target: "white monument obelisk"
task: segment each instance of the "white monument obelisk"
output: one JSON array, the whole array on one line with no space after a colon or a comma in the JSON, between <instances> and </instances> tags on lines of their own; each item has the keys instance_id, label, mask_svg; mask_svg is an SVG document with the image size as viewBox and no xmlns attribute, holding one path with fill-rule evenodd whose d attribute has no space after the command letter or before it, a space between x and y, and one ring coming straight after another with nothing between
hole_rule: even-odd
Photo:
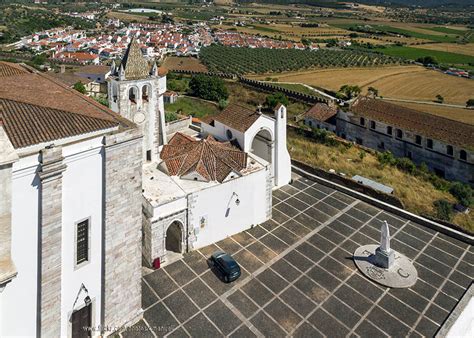
<instances>
[{"instance_id":1,"label":"white monument obelisk","mask_svg":"<svg viewBox=\"0 0 474 338\"><path fill-rule=\"evenodd\" d=\"M388 222L384 221L381 228L381 239L380 246L376 249L375 254L375 264L380 267L387 269L391 267L394 261L394 251L390 247L390 232Z\"/></svg>"}]
</instances>

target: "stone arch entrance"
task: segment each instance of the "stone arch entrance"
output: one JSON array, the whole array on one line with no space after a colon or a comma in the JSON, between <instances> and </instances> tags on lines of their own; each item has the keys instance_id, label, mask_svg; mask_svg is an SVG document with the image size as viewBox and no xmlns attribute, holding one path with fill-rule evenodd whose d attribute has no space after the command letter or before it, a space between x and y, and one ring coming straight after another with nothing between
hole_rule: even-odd
<instances>
[{"instance_id":1,"label":"stone arch entrance","mask_svg":"<svg viewBox=\"0 0 474 338\"><path fill-rule=\"evenodd\" d=\"M251 150L250 152L263 159L271 164L271 170L272 178L274 175L274 144L273 137L271 133L268 129L262 129L255 135L252 141L251 146Z\"/></svg>"},{"instance_id":2,"label":"stone arch entrance","mask_svg":"<svg viewBox=\"0 0 474 338\"><path fill-rule=\"evenodd\" d=\"M165 251L170 252L181 254L184 250L183 229L183 224L179 221L173 221L168 227L166 231L165 246Z\"/></svg>"}]
</instances>

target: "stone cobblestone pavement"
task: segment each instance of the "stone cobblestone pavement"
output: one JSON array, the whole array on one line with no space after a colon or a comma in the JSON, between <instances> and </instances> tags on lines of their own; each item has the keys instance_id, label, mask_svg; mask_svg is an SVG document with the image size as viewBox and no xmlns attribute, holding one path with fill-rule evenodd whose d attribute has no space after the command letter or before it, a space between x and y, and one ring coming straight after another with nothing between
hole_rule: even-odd
<instances>
[{"instance_id":1,"label":"stone cobblestone pavement","mask_svg":"<svg viewBox=\"0 0 474 338\"><path fill-rule=\"evenodd\" d=\"M123 337L143 336L196 337L212 337L217 336L240 337L266 336L277 337L292 336L296 337L391 336L433 336L453 309L473 280L474 250L471 246L422 226L395 216L334 190L304 178L296 177L293 183L273 192L273 218L265 223L209 246L185 255L183 259L145 276L142 284L144 319L122 333ZM414 261L420 279L411 289L390 289L375 284L363 277L350 257L358 246L378 242L380 237L380 224L387 219L393 237L392 247ZM231 253L242 267L242 276L235 283L223 284L208 267L205 259L218 248Z\"/></svg>"}]
</instances>

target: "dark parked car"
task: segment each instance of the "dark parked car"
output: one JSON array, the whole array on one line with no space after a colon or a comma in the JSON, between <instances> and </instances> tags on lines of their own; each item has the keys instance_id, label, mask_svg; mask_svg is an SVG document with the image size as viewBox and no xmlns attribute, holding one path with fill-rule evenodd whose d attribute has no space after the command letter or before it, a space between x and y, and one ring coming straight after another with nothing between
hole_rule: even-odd
<instances>
[{"instance_id":1,"label":"dark parked car","mask_svg":"<svg viewBox=\"0 0 474 338\"><path fill-rule=\"evenodd\" d=\"M210 260L210 264L216 269L218 273L220 273L222 278L224 282L229 283L234 281L240 277L241 271L240 267L237 262L233 259L231 255L221 251L217 251L212 254Z\"/></svg>"}]
</instances>

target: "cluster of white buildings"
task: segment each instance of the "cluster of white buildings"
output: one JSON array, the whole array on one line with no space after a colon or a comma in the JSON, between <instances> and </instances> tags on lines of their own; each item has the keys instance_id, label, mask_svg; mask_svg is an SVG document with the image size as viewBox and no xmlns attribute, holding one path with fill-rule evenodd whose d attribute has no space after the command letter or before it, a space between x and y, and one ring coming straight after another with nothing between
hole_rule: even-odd
<instances>
[{"instance_id":1,"label":"cluster of white buildings","mask_svg":"<svg viewBox=\"0 0 474 338\"><path fill-rule=\"evenodd\" d=\"M272 189L290 183L291 165L286 145L286 107L279 105L271 117L256 110L233 105L205 122L199 132L185 128L169 136L164 121L163 95L166 90L166 72L144 58L138 39L132 39L119 67L113 68L107 81L110 110L49 76L22 65L0 61L0 336L16 336L71 337L84 336L83 327L90 327L92 336L107 335L140 319L142 262L155 267L169 259L171 253L178 254L199 248L268 220L271 216Z\"/></svg>"}]
</instances>

